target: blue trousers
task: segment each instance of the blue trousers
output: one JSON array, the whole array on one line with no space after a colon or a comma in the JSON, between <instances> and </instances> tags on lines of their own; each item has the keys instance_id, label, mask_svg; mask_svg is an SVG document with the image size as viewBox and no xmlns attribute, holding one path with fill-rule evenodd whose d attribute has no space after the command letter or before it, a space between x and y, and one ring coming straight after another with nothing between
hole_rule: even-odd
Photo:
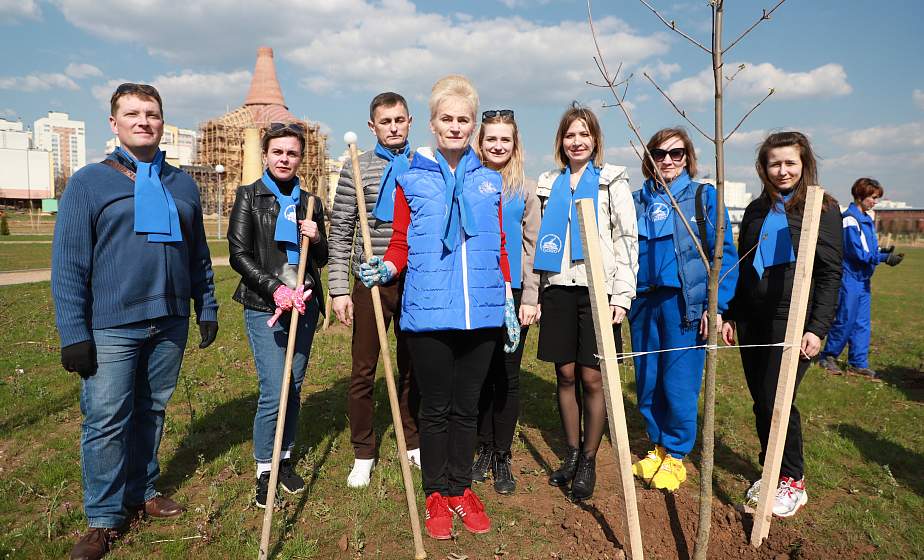
<instances>
[{"instance_id":1,"label":"blue trousers","mask_svg":"<svg viewBox=\"0 0 924 560\"><path fill-rule=\"evenodd\" d=\"M842 282L839 293L838 309L834 324L829 331L824 349L821 355L822 359L829 356L837 358L849 343L848 361L851 366L858 368L868 368L868 356L871 332L871 300L870 279L864 280L857 279L845 273L842 278Z\"/></svg>"},{"instance_id":2,"label":"blue trousers","mask_svg":"<svg viewBox=\"0 0 924 560\"><path fill-rule=\"evenodd\" d=\"M272 314L244 308L244 321L247 334L254 357L259 385L259 399L253 427L254 459L259 463L271 463L277 421L290 322L290 312L285 313L273 327L268 327L266 323ZM292 366L282 444L283 452L294 447L300 407L300 393L306 370L319 314L319 307L315 298L306 303L306 313L299 317Z\"/></svg>"},{"instance_id":3,"label":"blue trousers","mask_svg":"<svg viewBox=\"0 0 924 560\"><path fill-rule=\"evenodd\" d=\"M83 417L81 444L84 507L90 528L118 528L124 523L127 516L123 506L140 505L157 494L154 484L161 473L157 455L162 435L166 406L175 388L187 339L189 319L185 317L166 316L111 328L93 330L98 366L96 374L82 381L80 406Z\"/></svg>"},{"instance_id":4,"label":"blue trousers","mask_svg":"<svg viewBox=\"0 0 924 560\"><path fill-rule=\"evenodd\" d=\"M646 423L649 438L655 444L660 445L677 458L681 458L691 451L695 442L697 430L697 410L705 357L705 349L686 350L643 355L634 358L638 407ZM642 295L633 302L629 316L633 351L637 352L694 346L703 343L698 333L698 324L683 325L684 302L679 289L662 288Z\"/></svg>"}]
</instances>

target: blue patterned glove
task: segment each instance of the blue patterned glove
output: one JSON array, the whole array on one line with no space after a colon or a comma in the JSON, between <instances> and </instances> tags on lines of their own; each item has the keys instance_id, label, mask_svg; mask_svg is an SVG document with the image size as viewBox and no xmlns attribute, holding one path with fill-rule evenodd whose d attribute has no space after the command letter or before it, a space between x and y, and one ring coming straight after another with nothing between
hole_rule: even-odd
<instances>
[{"instance_id":1,"label":"blue patterned glove","mask_svg":"<svg viewBox=\"0 0 924 560\"><path fill-rule=\"evenodd\" d=\"M520 342L520 338L521 328L517 316L513 298L507 298L505 303L504 314L504 323L506 331L504 350L507 353L513 353L517 348Z\"/></svg>"},{"instance_id":2,"label":"blue patterned glove","mask_svg":"<svg viewBox=\"0 0 924 560\"><path fill-rule=\"evenodd\" d=\"M392 277L391 270L386 266L384 261L380 257L374 256L369 261L361 264L359 274L361 282L368 288L387 283Z\"/></svg>"}]
</instances>

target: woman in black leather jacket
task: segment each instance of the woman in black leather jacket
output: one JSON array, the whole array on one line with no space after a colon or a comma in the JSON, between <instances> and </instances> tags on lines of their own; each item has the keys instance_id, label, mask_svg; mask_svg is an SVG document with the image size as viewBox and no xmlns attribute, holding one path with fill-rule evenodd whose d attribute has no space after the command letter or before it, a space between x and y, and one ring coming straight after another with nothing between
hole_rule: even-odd
<instances>
[{"instance_id":1,"label":"woman in black leather jacket","mask_svg":"<svg viewBox=\"0 0 924 560\"><path fill-rule=\"evenodd\" d=\"M304 490L304 481L294 470L291 459L299 413L300 392L320 311L318 302L323 300L320 271L328 260L328 247L325 235L323 203L316 196L312 218L305 219L309 194L301 190L296 174L304 154L305 132L301 125L272 123L264 134L262 147L265 170L261 180L238 188L227 235L230 248L230 264L242 277L232 299L244 305L244 322L257 370L260 393L253 431L256 466L256 505L262 508L266 505L268 486L290 320L287 312L294 310L300 314L282 444L283 453L278 476L280 486L290 494ZM296 287L298 256L301 235L310 238L310 248L304 283Z\"/></svg>"}]
</instances>

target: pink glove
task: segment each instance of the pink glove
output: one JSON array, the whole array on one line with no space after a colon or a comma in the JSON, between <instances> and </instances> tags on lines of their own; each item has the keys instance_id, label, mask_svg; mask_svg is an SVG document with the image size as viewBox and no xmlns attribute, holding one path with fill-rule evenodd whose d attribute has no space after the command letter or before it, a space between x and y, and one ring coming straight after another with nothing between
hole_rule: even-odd
<instances>
[{"instance_id":1,"label":"pink glove","mask_svg":"<svg viewBox=\"0 0 924 560\"><path fill-rule=\"evenodd\" d=\"M306 308L306 301L310 300L313 292L309 288L306 292L303 286L299 286L295 291L283 285L275 290L273 296L276 307L274 314L267 322L267 326L273 327L283 313L294 308L299 314L304 315Z\"/></svg>"},{"instance_id":2,"label":"pink glove","mask_svg":"<svg viewBox=\"0 0 924 560\"><path fill-rule=\"evenodd\" d=\"M296 292L285 285L281 285L274 291L273 296L274 302L277 308L282 310L283 312L290 310L293 306L293 297Z\"/></svg>"},{"instance_id":3,"label":"pink glove","mask_svg":"<svg viewBox=\"0 0 924 560\"><path fill-rule=\"evenodd\" d=\"M306 291L304 290L304 286L299 286L293 293L292 305L300 315L304 315L306 308L306 302L312 297L312 291L310 288Z\"/></svg>"}]
</instances>

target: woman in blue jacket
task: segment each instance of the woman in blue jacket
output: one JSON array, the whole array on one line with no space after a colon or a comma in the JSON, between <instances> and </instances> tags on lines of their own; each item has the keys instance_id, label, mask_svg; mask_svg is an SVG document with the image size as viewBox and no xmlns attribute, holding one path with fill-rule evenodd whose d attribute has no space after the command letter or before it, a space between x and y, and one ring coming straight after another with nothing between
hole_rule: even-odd
<instances>
[{"instance_id":1,"label":"woman in blue jacket","mask_svg":"<svg viewBox=\"0 0 924 560\"><path fill-rule=\"evenodd\" d=\"M633 350L638 353L680 348L689 349L647 354L634 357L638 403L653 447L644 458L633 465L633 474L656 488L674 491L687 478L682 459L692 450L697 434L697 408L705 358L705 348L689 348L703 345L708 331L707 305L708 293L708 273L694 242L682 221L685 216L710 262L715 250L716 190L712 185L692 181L697 170L694 146L683 128L666 128L654 134L646 145L662 177L669 185L661 183L650 160L643 161L642 172L646 180L642 188L633 193L638 221L639 243L639 268L636 300L629 313ZM727 226L722 246L723 256L718 299L719 322L734 292L737 279L737 256L731 229ZM680 215L672 205L667 188L684 215ZM724 222L731 226L726 209Z\"/></svg>"},{"instance_id":2,"label":"woman in blue jacket","mask_svg":"<svg viewBox=\"0 0 924 560\"><path fill-rule=\"evenodd\" d=\"M479 498L471 490L472 461L477 441L478 400L495 347L505 326L508 340L504 350L513 351L519 343L520 326L516 318L503 232L501 175L484 167L470 146L478 105L478 94L466 78L454 74L437 81L430 95L430 124L438 149L418 148L409 170L397 179L392 238L383 260L375 257L360 266L360 278L367 287L385 283L407 268L400 321L413 357L421 397L419 419L422 481L426 498L426 531L434 539L450 539L454 512L470 532L484 533L490 530L490 520Z\"/></svg>"},{"instance_id":3,"label":"woman in blue jacket","mask_svg":"<svg viewBox=\"0 0 924 560\"><path fill-rule=\"evenodd\" d=\"M901 262L905 255L894 253L895 246L880 248L875 229L875 221L868 213L885 193L877 179L860 178L853 185L851 191L854 200L842 215L844 251L843 271L836 317L818 362L820 366L835 374L843 373L835 360L849 343L848 363L851 371L878 381L879 377L877 372L869 368L868 358L871 327L871 278L877 265L884 263L894 267Z\"/></svg>"}]
</instances>

